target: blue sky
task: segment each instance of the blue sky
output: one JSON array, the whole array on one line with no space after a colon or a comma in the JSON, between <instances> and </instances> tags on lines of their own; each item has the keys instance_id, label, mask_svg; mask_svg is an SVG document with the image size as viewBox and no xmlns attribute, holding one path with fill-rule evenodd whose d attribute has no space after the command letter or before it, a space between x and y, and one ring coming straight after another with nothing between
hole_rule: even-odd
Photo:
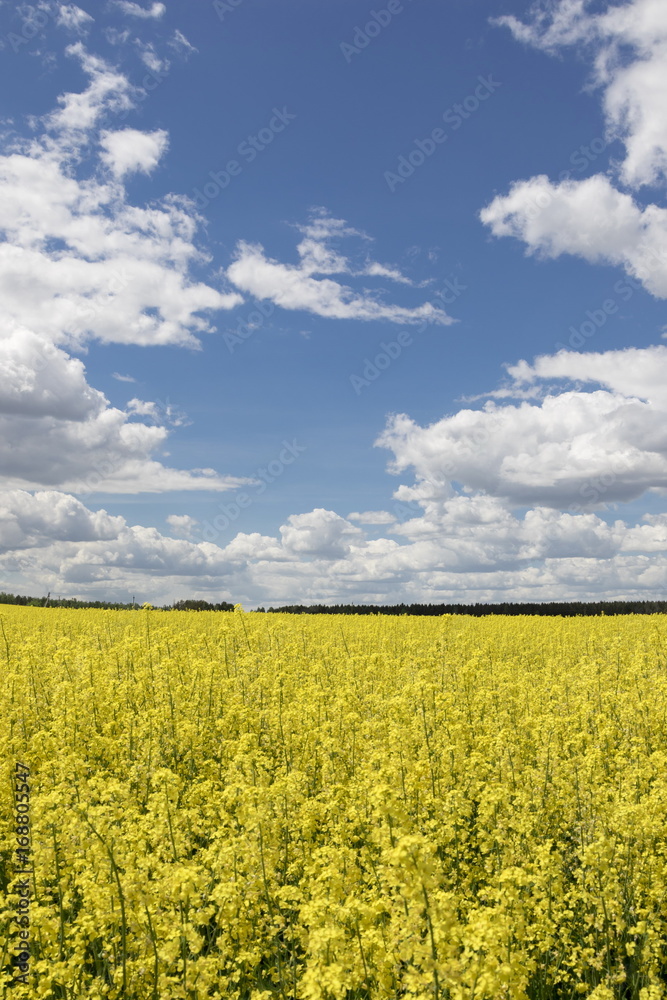
<instances>
[{"instance_id":1,"label":"blue sky","mask_svg":"<svg viewBox=\"0 0 667 1000\"><path fill-rule=\"evenodd\" d=\"M656 0L555 2L531 7L522 0L308 4L301 1L45 3L0 5L2 112L0 294L7 323L0 346L0 417L3 433L2 588L12 590L165 601L184 596L241 600L248 607L296 601L532 600L662 596L667 572L665 330L667 227L665 220L667 15Z\"/></svg>"}]
</instances>

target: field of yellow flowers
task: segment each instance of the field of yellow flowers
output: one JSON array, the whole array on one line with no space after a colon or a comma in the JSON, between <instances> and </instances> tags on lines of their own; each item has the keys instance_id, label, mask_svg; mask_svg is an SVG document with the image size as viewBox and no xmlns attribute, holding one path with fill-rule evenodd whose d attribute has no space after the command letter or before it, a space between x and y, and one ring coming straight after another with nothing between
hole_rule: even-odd
<instances>
[{"instance_id":1,"label":"field of yellow flowers","mask_svg":"<svg viewBox=\"0 0 667 1000\"><path fill-rule=\"evenodd\" d=\"M613 618L304 616L235 612L86 611L3 607L0 616L0 763L0 909L3 997L151 1000L376 1000L401 997L423 1000L549 1000L572 998L659 1000L667 994L667 616L633 616ZM29 810L16 827L16 763L29 768ZM30 830L29 896L17 872L17 834ZM29 937L29 973L10 986L22 926ZM19 920L29 902L29 923Z\"/></svg>"}]
</instances>

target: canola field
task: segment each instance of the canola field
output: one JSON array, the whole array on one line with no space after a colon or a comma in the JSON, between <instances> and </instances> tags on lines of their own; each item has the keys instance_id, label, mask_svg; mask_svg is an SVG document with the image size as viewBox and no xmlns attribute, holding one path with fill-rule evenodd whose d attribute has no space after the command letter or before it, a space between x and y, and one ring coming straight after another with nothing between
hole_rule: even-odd
<instances>
[{"instance_id":1,"label":"canola field","mask_svg":"<svg viewBox=\"0 0 667 1000\"><path fill-rule=\"evenodd\" d=\"M667 994L667 616L574 618L296 616L242 612L78 611L6 607L0 610L0 763L0 911L3 997L141 1000L390 1000L553 1000L563 998L658 1000ZM17 875L17 836L30 831L29 895ZM29 808L17 826L16 763L29 768ZM11 959L29 935L29 974L11 985L20 971Z\"/></svg>"}]
</instances>

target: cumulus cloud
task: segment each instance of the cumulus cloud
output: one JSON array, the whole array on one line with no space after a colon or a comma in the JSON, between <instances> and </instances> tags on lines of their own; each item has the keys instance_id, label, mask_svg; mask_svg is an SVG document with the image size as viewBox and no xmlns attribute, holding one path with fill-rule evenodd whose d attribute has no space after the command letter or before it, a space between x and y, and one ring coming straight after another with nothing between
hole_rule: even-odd
<instances>
[{"instance_id":1,"label":"cumulus cloud","mask_svg":"<svg viewBox=\"0 0 667 1000\"><path fill-rule=\"evenodd\" d=\"M523 23L513 16L499 18L496 22L508 26L518 40L552 53L571 45L589 52L594 67L592 83L601 90L608 140L621 140L626 155L612 167L622 185L634 190L650 185L665 186L667 175L667 9L661 0L629 0L594 14L583 0L560 0L556 3L534 8L531 20ZM657 203L641 207L631 195L616 189L607 175L599 174L582 181L564 181L556 185L543 175L514 184L509 194L496 197L481 213L481 219L498 236L510 235L525 241L528 250L554 257L567 252L591 261L619 265L643 282L650 294L667 298L667 221L664 209Z\"/></svg>"},{"instance_id":2,"label":"cumulus cloud","mask_svg":"<svg viewBox=\"0 0 667 1000\"><path fill-rule=\"evenodd\" d=\"M111 406L105 395L88 385L83 363L71 355L91 343L200 347L200 336L213 331L212 313L239 305L244 297L228 287L216 287L192 276L209 260L196 244L199 218L189 200L171 195L146 207L131 204L124 181L135 172L151 173L167 150L168 136L163 130L148 131L116 126L114 116L130 111L143 95L116 66L92 53L79 41L66 51L79 65L85 80L81 90L60 95L56 109L37 122L30 138L19 140L0 159L0 308L4 317L0 339L0 449L5 489L64 489L78 494L228 489L247 481L206 468L187 471L170 468L154 457L163 452L170 428L184 425L186 417L169 404L131 398L124 408ZM396 267L375 261L369 254L370 238L320 210L300 230L300 265L295 268L260 259L257 274L250 256L241 254L230 270L238 287L249 287L259 298L270 297L289 308L307 307L322 315L415 321L451 322L444 312L429 304L414 308L385 305L364 289L358 293L321 275L336 273L387 279L402 284L411 284ZM364 251L354 263L338 249L338 243L358 239ZM70 26L88 23L73 5L60 5L59 10ZM305 545L306 529L296 521L287 532L296 545ZM270 289L260 274L268 267L269 276ZM132 378L115 373L120 382Z\"/></svg>"},{"instance_id":3,"label":"cumulus cloud","mask_svg":"<svg viewBox=\"0 0 667 1000\"><path fill-rule=\"evenodd\" d=\"M395 523L396 518L390 513L386 511L367 511L365 512L352 512L347 516L347 520L358 523L369 525L386 525Z\"/></svg>"},{"instance_id":4,"label":"cumulus cloud","mask_svg":"<svg viewBox=\"0 0 667 1000\"><path fill-rule=\"evenodd\" d=\"M78 500L61 492L45 491L34 495L17 490L0 493L0 553L47 546L62 542L79 543L97 540L108 541L117 538L124 523L122 518L110 516L105 510L91 512Z\"/></svg>"},{"instance_id":5,"label":"cumulus cloud","mask_svg":"<svg viewBox=\"0 0 667 1000\"><path fill-rule=\"evenodd\" d=\"M205 542L196 544L184 539L167 538L155 529L129 525L122 517L112 517L104 511L92 512L79 501L60 492L49 491L33 494L17 491L0 494L0 573L23 580L40 591L47 587L60 593L97 593L100 586L105 594L136 590L154 594L162 578L168 581L167 587L181 579L211 584L215 578L217 585L232 566L220 548Z\"/></svg>"},{"instance_id":6,"label":"cumulus cloud","mask_svg":"<svg viewBox=\"0 0 667 1000\"><path fill-rule=\"evenodd\" d=\"M75 143L85 141L83 133L92 128L105 113L119 113L128 111L132 106L136 92L125 75L110 65L103 59L87 51L82 42L78 42L65 49L68 55L77 59L89 79L88 88L79 92L69 92L58 97L59 108L46 117L46 124L52 134L42 145L40 152L47 148L55 149L63 159L74 156L76 149Z\"/></svg>"},{"instance_id":7,"label":"cumulus cloud","mask_svg":"<svg viewBox=\"0 0 667 1000\"><path fill-rule=\"evenodd\" d=\"M101 132L100 143L103 148L102 159L116 178L123 178L126 174L138 171L148 174L155 168L168 146L168 135L163 129L148 133L130 128L119 130Z\"/></svg>"},{"instance_id":8,"label":"cumulus cloud","mask_svg":"<svg viewBox=\"0 0 667 1000\"><path fill-rule=\"evenodd\" d=\"M3 489L18 487L29 489L50 486L82 495L98 492L125 494L179 490L228 490L250 482L246 478L221 475L209 468L188 471L170 468L152 457L158 449L162 450L169 433L165 426L150 426L130 419L132 414L110 406L106 404L83 420L66 420L48 415L36 421L34 417L0 415L0 460L3 470Z\"/></svg>"},{"instance_id":9,"label":"cumulus cloud","mask_svg":"<svg viewBox=\"0 0 667 1000\"><path fill-rule=\"evenodd\" d=\"M198 524L197 520L189 515L168 515L166 521L170 527L174 535L188 539L192 539L194 530Z\"/></svg>"},{"instance_id":10,"label":"cumulus cloud","mask_svg":"<svg viewBox=\"0 0 667 1000\"><path fill-rule=\"evenodd\" d=\"M96 489L112 492L160 491L167 489L229 489L243 482L241 478L220 476L210 469L188 472L168 468L151 458L155 450L164 446L168 433L166 426L183 424L182 416L168 405L160 407L153 401L130 400L125 411L110 406L104 394L88 385L83 362L26 329L17 328L0 337L0 461L3 471L3 488L51 486L70 489L78 493L89 493ZM151 427L136 421L136 417L150 417Z\"/></svg>"},{"instance_id":11,"label":"cumulus cloud","mask_svg":"<svg viewBox=\"0 0 667 1000\"><path fill-rule=\"evenodd\" d=\"M543 381L556 379L595 384L627 397L637 397L647 402L658 410L667 412L667 346L654 345L646 348L631 348L602 352L581 352L563 350L556 354L538 356L531 364L523 360L505 366L511 381L509 391L522 390L524 386L539 386Z\"/></svg>"},{"instance_id":12,"label":"cumulus cloud","mask_svg":"<svg viewBox=\"0 0 667 1000\"><path fill-rule=\"evenodd\" d=\"M420 504L429 515L461 492L493 498L510 507L540 507L572 511L600 510L614 503L632 501L651 491L665 491L667 482L667 346L658 345L597 353L561 352L505 366L510 379L496 395L521 400L499 404L491 398L481 409L463 409L423 428L405 414L393 415L375 444L393 452L389 467L395 475L413 469L415 483L401 485L395 495L402 502Z\"/></svg>"},{"instance_id":13,"label":"cumulus cloud","mask_svg":"<svg viewBox=\"0 0 667 1000\"><path fill-rule=\"evenodd\" d=\"M224 547L192 539L197 522L187 515L172 515L167 519L174 534L190 533L190 537L168 538L153 528L129 525L123 518L91 511L75 499L58 492L26 493L18 492L0 495L0 580L22 582L23 590L128 600L132 593L160 603L187 596L240 600L248 605L305 602L472 602L476 601L652 597L660 596L667 581L667 515L646 516L640 524L608 523L593 513L575 515L538 508L514 515L498 498L454 496L435 505L424 503L422 513L394 530L394 537L370 539L347 519L323 508L289 518L277 537L240 533Z\"/></svg>"},{"instance_id":14,"label":"cumulus cloud","mask_svg":"<svg viewBox=\"0 0 667 1000\"><path fill-rule=\"evenodd\" d=\"M633 187L667 180L667 109L664 98L667 81L667 13L661 0L627 0L595 13L584 0L560 0L556 3L533 8L533 19L525 23L512 16L497 18L496 23L507 26L518 40L551 53L567 46L584 47L591 53L594 65L593 83L602 90L602 99L609 136L623 140L627 155L621 166L621 180Z\"/></svg>"},{"instance_id":15,"label":"cumulus cloud","mask_svg":"<svg viewBox=\"0 0 667 1000\"><path fill-rule=\"evenodd\" d=\"M50 416L62 421L81 421L99 414L106 404L103 394L87 385L84 366L81 361L71 357L62 350L43 340L27 329L17 328L7 332L0 340L0 414L6 416L39 417Z\"/></svg>"},{"instance_id":16,"label":"cumulus cloud","mask_svg":"<svg viewBox=\"0 0 667 1000\"><path fill-rule=\"evenodd\" d=\"M144 209L130 204L122 183L112 183L95 172L94 150L89 147L95 125L122 104L132 103L132 90L126 78L99 58L89 56L80 44L71 49L91 81L84 92L62 96L59 110L46 118L43 135L24 143L0 159L0 234L5 238L0 247L0 306L10 325L19 324L55 343L79 343L88 339L146 345L157 344L198 345L198 334L213 329L206 313L233 308L243 300L238 293L216 289L190 277L190 268L207 260L195 243L198 220L186 201L173 196ZM107 129L102 131L102 159L119 179L130 170L150 171L166 148L167 133ZM88 176L73 176L70 162L84 159L89 168Z\"/></svg>"},{"instance_id":17,"label":"cumulus cloud","mask_svg":"<svg viewBox=\"0 0 667 1000\"><path fill-rule=\"evenodd\" d=\"M664 410L646 401L607 391L577 392L573 390L546 396L541 402L498 405L491 400L480 410L465 409L423 428L405 414L393 416L375 444L393 451L392 469L396 474L412 466L419 484L422 480L443 497L450 496L454 483L467 492L479 491L515 506L539 505L557 508L598 508L613 502L626 502L642 496L647 490L667 488L667 427ZM410 494L403 499L423 499Z\"/></svg>"},{"instance_id":18,"label":"cumulus cloud","mask_svg":"<svg viewBox=\"0 0 667 1000\"><path fill-rule=\"evenodd\" d=\"M235 286L261 300L266 299L285 309L306 311L319 316L338 319L377 320L403 324L431 323L445 325L455 322L445 311L429 303L413 307L386 304L377 293L366 289L358 291L325 275L384 277L403 284L413 284L397 268L375 262L366 255L355 265L338 247L343 238L357 237L368 243L369 237L351 227L343 220L332 218L322 209L312 215L308 224L299 228L302 238L297 247L299 265L284 264L268 257L262 245L240 242L236 249L236 258L227 271L228 278Z\"/></svg>"},{"instance_id":19,"label":"cumulus cloud","mask_svg":"<svg viewBox=\"0 0 667 1000\"><path fill-rule=\"evenodd\" d=\"M0 304L10 326L23 325L48 340L75 345L87 340L148 345L172 344L198 346L198 334L213 329L205 314L213 310L232 308L243 300L237 293L224 292L189 278L189 267L203 259L193 241L197 224L183 204L172 198L159 207L140 209L126 203L121 189L100 182L84 183L72 179L50 153L37 154L15 153L0 158L0 231L6 240L0 246Z\"/></svg>"},{"instance_id":20,"label":"cumulus cloud","mask_svg":"<svg viewBox=\"0 0 667 1000\"><path fill-rule=\"evenodd\" d=\"M114 492L232 488L243 480L206 469L189 472L166 467L152 456L165 445L166 429L184 422L168 408L147 401L142 411L133 399L125 410L110 406L104 394L88 385L83 363L70 355L92 340L144 345L169 344L199 346L199 335L213 329L208 315L214 310L233 308L242 297L190 278L190 269L207 261L194 242L198 220L186 201L174 197L142 209L129 203L122 180L131 170L151 171L166 147L166 132L102 129L101 158L113 177L101 171L93 139L111 113L130 107L136 95L124 75L77 43L68 50L80 63L89 83L81 92L61 95L58 109L43 120L41 131L0 157L0 308L4 316L0 339L0 452L4 489L50 487L88 493L96 489Z\"/></svg>"},{"instance_id":21,"label":"cumulus cloud","mask_svg":"<svg viewBox=\"0 0 667 1000\"><path fill-rule=\"evenodd\" d=\"M481 221L489 227L495 236L512 236L524 242L529 253L555 258L565 253L578 256L592 263L605 263L623 267L627 273L638 279L650 293L659 298L667 298L667 210L654 204L641 208L629 194L618 191L606 176L596 175L583 181L564 180L556 185L541 175L513 185L508 195L496 197L480 214Z\"/></svg>"},{"instance_id":22,"label":"cumulus cloud","mask_svg":"<svg viewBox=\"0 0 667 1000\"><path fill-rule=\"evenodd\" d=\"M302 602L454 602L659 597L667 582L667 515L646 515L639 524L607 519L595 510L667 486L667 346L586 354L568 351L507 365L506 393L532 391L533 399L499 405L492 399L480 410L466 409L424 428L403 415L392 418L377 443L393 452L392 471L411 476L397 487L389 510L355 512L346 517L322 508L289 516L275 536L241 532L224 546L201 540L200 523L187 513L166 518L173 537L94 511L56 491L31 494L13 490L0 505L1 578L25 583L22 589L127 599L132 591L161 602L184 596L240 600L248 605ZM28 384L21 414L59 405L54 386ZM82 401L79 424L87 428L113 413L102 398L93 395ZM42 465L67 452L70 462L85 450L82 438L67 444L45 440ZM151 403L136 399L117 420L155 415ZM164 427L130 423L138 429L137 448L148 430L155 436L144 453L165 435ZM81 370L64 358L62 380L82 378ZM155 468L158 486L176 487L162 467ZM14 458L7 450L0 458L11 474ZM17 402L9 394L7 403L15 423ZM7 380L7 386L21 386L21 377Z\"/></svg>"},{"instance_id":23,"label":"cumulus cloud","mask_svg":"<svg viewBox=\"0 0 667 1000\"><path fill-rule=\"evenodd\" d=\"M291 515L287 524L281 527L282 544L286 551L306 556L316 556L327 559L342 558L348 554L354 542L362 536L362 531L332 511L319 508L307 514Z\"/></svg>"}]
</instances>

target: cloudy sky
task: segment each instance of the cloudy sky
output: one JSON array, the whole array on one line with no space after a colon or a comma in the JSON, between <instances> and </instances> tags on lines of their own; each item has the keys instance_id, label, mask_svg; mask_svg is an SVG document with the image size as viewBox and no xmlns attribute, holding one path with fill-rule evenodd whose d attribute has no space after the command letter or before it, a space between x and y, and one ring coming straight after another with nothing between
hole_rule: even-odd
<instances>
[{"instance_id":1,"label":"cloudy sky","mask_svg":"<svg viewBox=\"0 0 667 1000\"><path fill-rule=\"evenodd\" d=\"M664 597L667 590L667 6L663 0L552 0L532 6L525 0L335 0L199 0L5 3L0 3L0 131L0 589L24 593L163 602L190 596L267 606L290 602L486 601Z\"/></svg>"}]
</instances>

